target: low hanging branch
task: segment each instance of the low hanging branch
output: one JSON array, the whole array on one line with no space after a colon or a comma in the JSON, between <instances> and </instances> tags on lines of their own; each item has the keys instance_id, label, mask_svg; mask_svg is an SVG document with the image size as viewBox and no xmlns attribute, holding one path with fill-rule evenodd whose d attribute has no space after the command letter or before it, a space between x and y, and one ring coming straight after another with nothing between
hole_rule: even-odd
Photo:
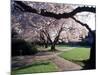
<instances>
[{"instance_id":1,"label":"low hanging branch","mask_svg":"<svg viewBox=\"0 0 100 75\"><path fill-rule=\"evenodd\" d=\"M27 5L21 1L15 1L16 4L18 4L14 6L20 8L21 11L26 12L36 13L36 14L48 17L52 17L56 19L67 18L71 17L75 15L80 12L84 12L85 11L95 13L96 11L97 10L93 7L84 7L86 6L82 7L78 7L71 12L67 13L58 14L51 12L44 10L46 9L41 9L39 12L38 10Z\"/></svg>"},{"instance_id":2,"label":"low hanging branch","mask_svg":"<svg viewBox=\"0 0 100 75\"><path fill-rule=\"evenodd\" d=\"M41 15L47 17L52 17L56 19L67 18L71 18L75 20L75 21L83 26L85 26L92 34L92 31L87 24L85 24L73 17L75 15L80 12L85 12L83 11L89 12L96 13L96 8L94 7L88 7L82 6L84 7L78 7L71 12L67 13L58 14L51 12L47 11L44 9L42 9L39 11L35 9L30 6L26 5L24 2L20 1L15 1L15 7L19 8L21 11L26 12L37 13L35 14Z\"/></svg>"}]
</instances>

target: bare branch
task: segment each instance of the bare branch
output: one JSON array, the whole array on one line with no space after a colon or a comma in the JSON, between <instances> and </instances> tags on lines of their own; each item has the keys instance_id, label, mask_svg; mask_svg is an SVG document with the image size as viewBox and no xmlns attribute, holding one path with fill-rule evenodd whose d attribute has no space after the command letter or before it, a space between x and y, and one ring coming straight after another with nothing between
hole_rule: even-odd
<instances>
[{"instance_id":1,"label":"bare branch","mask_svg":"<svg viewBox=\"0 0 100 75\"><path fill-rule=\"evenodd\" d=\"M58 33L58 34L55 38L54 42L57 42L59 39L60 33L61 33L63 29L62 25Z\"/></svg>"},{"instance_id":2,"label":"bare branch","mask_svg":"<svg viewBox=\"0 0 100 75\"><path fill-rule=\"evenodd\" d=\"M41 30L41 32L43 32L49 41L52 43L52 41L49 34L47 30L43 31L45 30Z\"/></svg>"},{"instance_id":3,"label":"bare branch","mask_svg":"<svg viewBox=\"0 0 100 75\"><path fill-rule=\"evenodd\" d=\"M20 9L25 11L23 12L29 12L36 13L36 14L48 17L52 17L58 19L64 18L68 18L73 16L80 12L85 12L83 11L89 12L96 13L96 9L93 7L84 7L86 6L82 7L78 7L71 12L67 13L58 14L51 12L46 11L45 9L41 9L39 13L38 10L35 9L27 5L21 1L15 1L15 3L19 5L21 8Z\"/></svg>"},{"instance_id":4,"label":"bare branch","mask_svg":"<svg viewBox=\"0 0 100 75\"><path fill-rule=\"evenodd\" d=\"M76 17L71 17L74 21L75 19L75 21L83 26L85 26L89 31L90 32L92 33L92 31L90 27L88 26L90 25L88 25L84 23L83 23L75 18Z\"/></svg>"}]
</instances>

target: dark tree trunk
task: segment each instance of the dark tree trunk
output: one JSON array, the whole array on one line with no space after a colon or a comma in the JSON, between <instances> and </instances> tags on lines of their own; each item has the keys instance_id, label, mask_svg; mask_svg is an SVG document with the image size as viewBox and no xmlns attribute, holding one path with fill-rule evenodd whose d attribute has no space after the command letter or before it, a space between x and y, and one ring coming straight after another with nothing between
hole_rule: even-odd
<instances>
[{"instance_id":1,"label":"dark tree trunk","mask_svg":"<svg viewBox=\"0 0 100 75\"><path fill-rule=\"evenodd\" d=\"M93 41L90 53L90 61L89 59L91 66L91 68L94 69L96 68L96 36L94 31L92 35L93 35Z\"/></svg>"},{"instance_id":2,"label":"dark tree trunk","mask_svg":"<svg viewBox=\"0 0 100 75\"><path fill-rule=\"evenodd\" d=\"M45 43L45 48L48 48L48 42Z\"/></svg>"},{"instance_id":3,"label":"dark tree trunk","mask_svg":"<svg viewBox=\"0 0 100 75\"><path fill-rule=\"evenodd\" d=\"M52 43L51 46L51 51L55 51L56 50L55 47L55 43Z\"/></svg>"},{"instance_id":4,"label":"dark tree trunk","mask_svg":"<svg viewBox=\"0 0 100 75\"><path fill-rule=\"evenodd\" d=\"M93 37L93 42L91 46L90 55L90 59L87 61L85 63L84 69L96 69L96 38L95 33L92 33Z\"/></svg>"},{"instance_id":5,"label":"dark tree trunk","mask_svg":"<svg viewBox=\"0 0 100 75\"><path fill-rule=\"evenodd\" d=\"M45 44L45 48L48 48L48 46L49 45Z\"/></svg>"},{"instance_id":6,"label":"dark tree trunk","mask_svg":"<svg viewBox=\"0 0 100 75\"><path fill-rule=\"evenodd\" d=\"M89 59L90 65L90 69L95 69L96 67L96 48L95 45L96 45L95 41L96 43L95 38L95 34L93 37L93 42L90 53L90 61Z\"/></svg>"}]
</instances>

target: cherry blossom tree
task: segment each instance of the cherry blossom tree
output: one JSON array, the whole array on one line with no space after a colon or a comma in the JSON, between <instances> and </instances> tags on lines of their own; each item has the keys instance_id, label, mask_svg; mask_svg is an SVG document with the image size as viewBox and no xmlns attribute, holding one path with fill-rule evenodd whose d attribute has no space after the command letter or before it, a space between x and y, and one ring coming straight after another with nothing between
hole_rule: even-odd
<instances>
[{"instance_id":1,"label":"cherry blossom tree","mask_svg":"<svg viewBox=\"0 0 100 75\"><path fill-rule=\"evenodd\" d=\"M88 24L81 21L75 17L78 13L85 12L93 13L94 14L96 13L96 9L94 5L93 7L91 6L82 6L84 5L80 6L81 5L72 7L70 12L65 12L64 9L68 9L68 7L63 9L62 7L62 10L63 12L58 11L60 7L56 5L57 6L52 6L52 3L51 6L54 7L58 7L55 9L51 9L53 10L45 8L43 9L44 8L37 9L40 7L35 8L31 3L31 2L29 3L21 1L15 1L15 7L17 8L24 13L24 12L38 14L38 15L46 17L51 18L58 20L71 18L73 20L78 24L80 24L80 25L85 27L92 35L93 41L91 47L90 55L90 59L86 65L87 66L89 67L87 68L95 68L95 63L96 65L95 60L96 55L95 57L96 52L95 47L95 32L93 32ZM55 35L56 35L54 39L54 37L52 34L52 36L49 35L53 32L50 31L53 30L53 26L51 23L47 25L51 25L49 26L48 26L45 28L44 29L42 28L41 32L43 32L42 34L46 36L46 37L52 44L51 49L55 49L55 45L59 39L60 35L64 28L63 27L63 22L62 25L58 25L61 27L54 27L54 30L56 30L55 28L59 29L58 30ZM50 36L51 37L53 38L51 40ZM42 3L39 4L42 5Z\"/></svg>"}]
</instances>

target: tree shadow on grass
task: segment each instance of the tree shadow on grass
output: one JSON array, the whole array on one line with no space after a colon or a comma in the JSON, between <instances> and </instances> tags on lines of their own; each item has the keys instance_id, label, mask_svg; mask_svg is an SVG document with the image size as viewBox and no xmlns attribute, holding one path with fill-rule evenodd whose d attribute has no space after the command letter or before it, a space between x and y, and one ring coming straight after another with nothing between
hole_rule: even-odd
<instances>
[{"instance_id":1,"label":"tree shadow on grass","mask_svg":"<svg viewBox=\"0 0 100 75\"><path fill-rule=\"evenodd\" d=\"M93 63L90 64L91 61L89 60L84 61L82 62L86 65L84 65L82 70L86 70L95 69L96 67L97 66ZM91 65L94 65L92 68Z\"/></svg>"},{"instance_id":2,"label":"tree shadow on grass","mask_svg":"<svg viewBox=\"0 0 100 75\"><path fill-rule=\"evenodd\" d=\"M76 60L69 60L75 63L80 65L81 66L82 66L82 69L80 70L88 70L93 69L95 68L91 68L91 65L89 59L87 60L80 60L82 61ZM84 65L82 65L82 64L83 64ZM95 67L96 67L96 66L95 65Z\"/></svg>"},{"instance_id":3,"label":"tree shadow on grass","mask_svg":"<svg viewBox=\"0 0 100 75\"><path fill-rule=\"evenodd\" d=\"M15 70L19 70L28 68L34 66L34 67L42 65L49 65L51 63L49 61L45 62L41 61L37 62L34 62L33 64L21 67Z\"/></svg>"}]
</instances>

